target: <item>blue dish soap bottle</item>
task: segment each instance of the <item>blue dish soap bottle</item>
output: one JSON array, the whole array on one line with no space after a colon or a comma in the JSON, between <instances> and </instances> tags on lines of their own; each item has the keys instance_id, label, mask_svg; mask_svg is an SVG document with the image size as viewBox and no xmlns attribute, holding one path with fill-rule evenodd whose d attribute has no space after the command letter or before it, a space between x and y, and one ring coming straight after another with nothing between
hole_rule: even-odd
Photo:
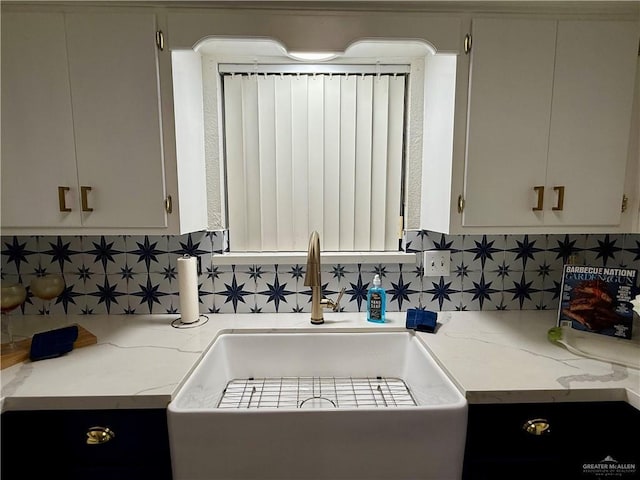
<instances>
[{"instance_id":1,"label":"blue dish soap bottle","mask_svg":"<svg viewBox=\"0 0 640 480\"><path fill-rule=\"evenodd\" d=\"M381 323L385 323L386 303L386 291L381 286L381 281L380 276L376 274L373 280L373 286L368 290L367 305L367 320L371 322Z\"/></svg>"}]
</instances>

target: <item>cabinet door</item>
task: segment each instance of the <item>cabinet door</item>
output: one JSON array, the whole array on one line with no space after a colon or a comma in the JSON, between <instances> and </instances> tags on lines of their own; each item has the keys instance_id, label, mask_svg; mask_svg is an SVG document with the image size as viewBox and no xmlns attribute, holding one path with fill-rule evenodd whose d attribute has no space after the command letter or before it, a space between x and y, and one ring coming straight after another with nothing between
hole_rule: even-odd
<instances>
[{"instance_id":1,"label":"cabinet door","mask_svg":"<svg viewBox=\"0 0 640 480\"><path fill-rule=\"evenodd\" d=\"M496 404L469 404L468 424L463 475L463 480L513 480L618 478L631 480L639 478L640 451L633 439L640 427L640 411L624 402L607 402ZM539 419L546 421L549 428L536 435L527 432L522 426Z\"/></svg>"},{"instance_id":2,"label":"cabinet door","mask_svg":"<svg viewBox=\"0 0 640 480\"><path fill-rule=\"evenodd\" d=\"M57 410L33 411L10 411L2 413L1 448L2 460L0 464L2 480L23 479L58 478L69 480L139 480L143 479L168 480L172 479L169 441L165 409ZM106 432L105 428L109 429L111 435L92 437L97 440L109 438L106 442L87 443L90 431ZM25 451L33 461L24 461Z\"/></svg>"},{"instance_id":3,"label":"cabinet door","mask_svg":"<svg viewBox=\"0 0 640 480\"><path fill-rule=\"evenodd\" d=\"M66 15L67 38L79 185L92 188L87 195L88 207L94 210L82 213L82 227L166 227L164 176L157 52L155 42L156 23L154 14L110 13L91 14L71 13Z\"/></svg>"},{"instance_id":4,"label":"cabinet door","mask_svg":"<svg viewBox=\"0 0 640 480\"><path fill-rule=\"evenodd\" d=\"M465 206L463 217L463 226L534 226L543 224L543 213L531 211L536 204L535 186L543 186L545 182L553 77L556 21L509 19L476 19L472 23L473 45L471 55L465 183Z\"/></svg>"},{"instance_id":5,"label":"cabinet door","mask_svg":"<svg viewBox=\"0 0 640 480\"><path fill-rule=\"evenodd\" d=\"M617 225L620 221L629 136L638 44L638 22L580 21L559 21L549 147L548 192L553 195L552 186L564 186L564 203L562 211L548 211L545 215L545 223L551 225ZM551 197L545 202L551 207L558 199Z\"/></svg>"},{"instance_id":6,"label":"cabinet door","mask_svg":"<svg viewBox=\"0 0 640 480\"><path fill-rule=\"evenodd\" d=\"M1 167L2 203L2 226L17 227L79 226L80 222L76 173L76 163L63 14L55 13L2 13L1 65L2 69L2 163ZM71 212L61 212L58 200L58 187L66 187L70 190L65 192L65 203Z\"/></svg>"}]
</instances>

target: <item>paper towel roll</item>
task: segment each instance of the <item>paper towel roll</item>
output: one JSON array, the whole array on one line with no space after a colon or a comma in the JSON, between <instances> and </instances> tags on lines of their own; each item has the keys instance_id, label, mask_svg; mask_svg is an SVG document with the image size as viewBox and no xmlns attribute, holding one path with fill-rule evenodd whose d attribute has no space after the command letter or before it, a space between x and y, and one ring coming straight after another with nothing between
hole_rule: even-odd
<instances>
[{"instance_id":1,"label":"paper towel roll","mask_svg":"<svg viewBox=\"0 0 640 480\"><path fill-rule=\"evenodd\" d=\"M199 306L197 276L197 261L196 257L185 256L178 258L178 270L179 292L181 318L182 323L191 323L196 322L199 318Z\"/></svg>"}]
</instances>

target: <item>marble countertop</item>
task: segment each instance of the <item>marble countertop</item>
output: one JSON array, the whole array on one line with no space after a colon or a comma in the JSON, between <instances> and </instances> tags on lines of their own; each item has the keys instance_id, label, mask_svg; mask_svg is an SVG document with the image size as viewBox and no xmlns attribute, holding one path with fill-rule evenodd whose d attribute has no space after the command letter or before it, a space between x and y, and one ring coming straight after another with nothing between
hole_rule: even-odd
<instances>
[{"instance_id":1,"label":"marble countertop","mask_svg":"<svg viewBox=\"0 0 640 480\"><path fill-rule=\"evenodd\" d=\"M208 323L194 328L175 328L170 325L177 315L73 316L62 317L16 316L13 320L16 333L26 335L77 323L97 336L98 344L76 349L61 357L33 362L27 361L0 371L3 410L57 409L164 408L169 403L207 348L220 333L232 331L344 331L405 330L405 312L390 312L384 325L366 322L363 313L325 313L325 324L316 327L309 323L309 314L210 314ZM438 314L439 327L435 334L422 333L418 334L439 363L471 403L497 403L623 400L640 409L640 348L638 352L638 369L578 356L547 340L547 331L555 324L556 312L538 311L442 312Z\"/></svg>"}]
</instances>

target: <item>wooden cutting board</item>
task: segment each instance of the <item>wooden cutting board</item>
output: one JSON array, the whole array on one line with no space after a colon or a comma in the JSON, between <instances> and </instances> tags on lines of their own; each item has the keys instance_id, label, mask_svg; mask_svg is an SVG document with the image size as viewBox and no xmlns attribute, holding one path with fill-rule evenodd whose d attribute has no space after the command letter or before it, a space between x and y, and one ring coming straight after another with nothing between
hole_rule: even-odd
<instances>
[{"instance_id":1,"label":"wooden cutting board","mask_svg":"<svg viewBox=\"0 0 640 480\"><path fill-rule=\"evenodd\" d=\"M9 344L7 343L1 345L1 370L22 362L29 359L31 343L31 338L15 341L16 349L8 349ZM78 328L78 339L73 343L74 349L87 346L92 345L97 343L97 337L83 327L76 324Z\"/></svg>"}]
</instances>

